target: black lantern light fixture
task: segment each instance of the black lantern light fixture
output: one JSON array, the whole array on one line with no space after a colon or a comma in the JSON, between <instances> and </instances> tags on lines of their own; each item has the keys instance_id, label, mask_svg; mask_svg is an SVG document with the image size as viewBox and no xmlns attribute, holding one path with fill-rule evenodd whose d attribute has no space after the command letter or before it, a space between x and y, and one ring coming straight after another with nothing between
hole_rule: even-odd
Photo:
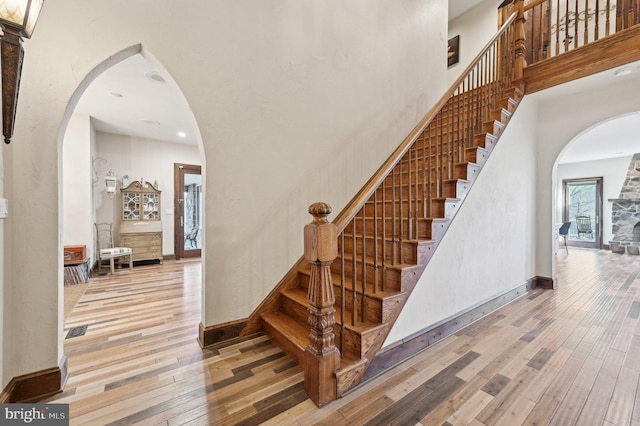
<instances>
[{"instance_id":1,"label":"black lantern light fixture","mask_svg":"<svg viewBox=\"0 0 640 426\"><path fill-rule=\"evenodd\" d=\"M31 37L44 0L0 0L0 24L4 33L0 42L0 55L2 78L2 108L3 134L5 143L9 144L13 135L19 88L24 52L22 45L22 39Z\"/></svg>"}]
</instances>

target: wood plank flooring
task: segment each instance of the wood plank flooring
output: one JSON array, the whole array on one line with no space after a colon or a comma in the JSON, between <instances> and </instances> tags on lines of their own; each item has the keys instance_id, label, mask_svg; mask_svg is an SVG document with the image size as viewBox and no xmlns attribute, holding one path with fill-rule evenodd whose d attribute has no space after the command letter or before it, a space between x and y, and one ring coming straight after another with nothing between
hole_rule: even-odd
<instances>
[{"instance_id":1,"label":"wood plank flooring","mask_svg":"<svg viewBox=\"0 0 640 426\"><path fill-rule=\"evenodd\" d=\"M66 320L65 333L74 326L88 325L86 335L64 340L71 376L64 392L47 401L70 404L71 425L231 425L236 424L303 425L640 425L640 256L615 255L605 251L570 249L569 256L562 251L557 254L557 290L535 290L484 318L323 408L318 408L304 396L301 368L264 336L257 335L201 350L196 341L200 312L200 262L174 262L119 271L114 276L92 280L87 291Z\"/></svg>"}]
</instances>

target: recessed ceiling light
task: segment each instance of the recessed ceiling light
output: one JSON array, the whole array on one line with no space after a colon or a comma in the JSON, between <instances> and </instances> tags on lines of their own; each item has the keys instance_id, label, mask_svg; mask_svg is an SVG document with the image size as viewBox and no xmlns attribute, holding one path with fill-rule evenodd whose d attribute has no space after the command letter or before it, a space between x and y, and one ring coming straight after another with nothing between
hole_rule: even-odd
<instances>
[{"instance_id":1,"label":"recessed ceiling light","mask_svg":"<svg viewBox=\"0 0 640 426\"><path fill-rule=\"evenodd\" d=\"M151 125L160 125L160 122L156 120L146 119L140 119L140 121L146 124Z\"/></svg>"},{"instance_id":2,"label":"recessed ceiling light","mask_svg":"<svg viewBox=\"0 0 640 426\"><path fill-rule=\"evenodd\" d=\"M110 95L116 98L122 98L123 96L122 94L115 92L110 92Z\"/></svg>"},{"instance_id":3,"label":"recessed ceiling light","mask_svg":"<svg viewBox=\"0 0 640 426\"><path fill-rule=\"evenodd\" d=\"M619 77L627 75L631 73L632 73L632 68L626 67L625 68L621 68L615 71L614 74L617 77Z\"/></svg>"},{"instance_id":4,"label":"recessed ceiling light","mask_svg":"<svg viewBox=\"0 0 640 426\"><path fill-rule=\"evenodd\" d=\"M178 132L177 134L180 138L184 138L188 135L186 133L181 131L182 132Z\"/></svg>"},{"instance_id":5,"label":"recessed ceiling light","mask_svg":"<svg viewBox=\"0 0 640 426\"><path fill-rule=\"evenodd\" d=\"M619 151L620 152L615 152L614 155L618 156L623 155L623 152Z\"/></svg>"},{"instance_id":6,"label":"recessed ceiling light","mask_svg":"<svg viewBox=\"0 0 640 426\"><path fill-rule=\"evenodd\" d=\"M145 77L157 83L161 84L165 84L167 82L166 81L163 76L156 71L152 70L145 73Z\"/></svg>"}]
</instances>

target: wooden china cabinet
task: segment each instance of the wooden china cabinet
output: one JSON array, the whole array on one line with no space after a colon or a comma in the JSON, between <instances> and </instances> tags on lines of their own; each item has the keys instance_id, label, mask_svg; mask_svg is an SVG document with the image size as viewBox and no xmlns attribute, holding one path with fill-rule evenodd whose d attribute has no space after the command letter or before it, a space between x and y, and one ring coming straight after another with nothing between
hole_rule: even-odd
<instances>
[{"instance_id":1,"label":"wooden china cabinet","mask_svg":"<svg viewBox=\"0 0 640 426\"><path fill-rule=\"evenodd\" d=\"M161 196L161 191L157 190L148 182L133 181L131 184L121 190L121 207L120 246L133 248L133 261L150 260L163 260L162 249Z\"/></svg>"}]
</instances>

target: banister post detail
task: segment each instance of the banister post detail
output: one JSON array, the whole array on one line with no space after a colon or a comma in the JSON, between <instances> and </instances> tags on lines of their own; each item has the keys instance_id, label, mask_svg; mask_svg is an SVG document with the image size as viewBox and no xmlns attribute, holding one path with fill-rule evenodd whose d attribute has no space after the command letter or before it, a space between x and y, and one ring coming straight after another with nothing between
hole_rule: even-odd
<instances>
[{"instance_id":1,"label":"banister post detail","mask_svg":"<svg viewBox=\"0 0 640 426\"><path fill-rule=\"evenodd\" d=\"M527 65L525 57L525 21L524 0L515 0L514 6L513 10L519 12L515 23L514 46L514 54L515 58L514 65L514 80L517 81L522 80L524 75L524 69Z\"/></svg>"},{"instance_id":2,"label":"banister post detail","mask_svg":"<svg viewBox=\"0 0 640 426\"><path fill-rule=\"evenodd\" d=\"M331 206L325 203L314 203L309 208L309 213L314 217L313 221L304 227L304 255L311 265L311 273L307 297L309 305L310 342L306 349L304 357L305 390L308 395L319 407L337 398L337 388L335 372L340 366L340 353L335 345L334 340L333 326L336 322L334 305L335 297L330 266L337 256L337 229L335 224L328 222L327 217L332 211Z\"/></svg>"}]
</instances>

